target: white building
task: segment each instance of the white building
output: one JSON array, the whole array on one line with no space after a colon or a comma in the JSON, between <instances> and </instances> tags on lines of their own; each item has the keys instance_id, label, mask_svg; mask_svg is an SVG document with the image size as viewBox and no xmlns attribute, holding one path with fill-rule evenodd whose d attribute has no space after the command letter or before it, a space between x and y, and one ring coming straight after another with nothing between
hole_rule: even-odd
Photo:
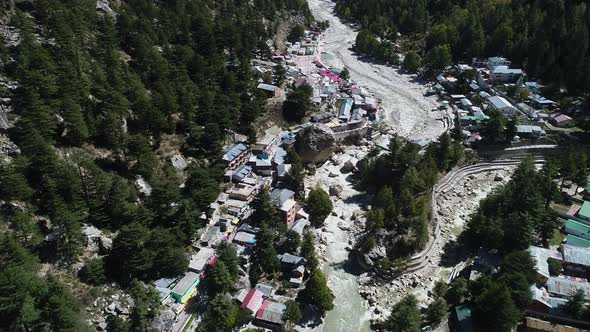
<instances>
[{"instance_id":1,"label":"white building","mask_svg":"<svg viewBox=\"0 0 590 332\"><path fill-rule=\"evenodd\" d=\"M498 66L504 66L508 67L511 65L511 61L503 57L491 57L487 59L486 63L487 67L491 70Z\"/></svg>"},{"instance_id":2,"label":"white building","mask_svg":"<svg viewBox=\"0 0 590 332\"><path fill-rule=\"evenodd\" d=\"M493 96L488 99L489 103L490 103L489 106L493 109L495 109L501 112L506 116L511 116L515 114L516 110L514 106L507 100L504 98L500 96Z\"/></svg>"},{"instance_id":3,"label":"white building","mask_svg":"<svg viewBox=\"0 0 590 332\"><path fill-rule=\"evenodd\" d=\"M506 66L498 66L492 69L492 74L494 81L502 83L507 82L515 82L523 75L523 71L520 69L513 69Z\"/></svg>"}]
</instances>

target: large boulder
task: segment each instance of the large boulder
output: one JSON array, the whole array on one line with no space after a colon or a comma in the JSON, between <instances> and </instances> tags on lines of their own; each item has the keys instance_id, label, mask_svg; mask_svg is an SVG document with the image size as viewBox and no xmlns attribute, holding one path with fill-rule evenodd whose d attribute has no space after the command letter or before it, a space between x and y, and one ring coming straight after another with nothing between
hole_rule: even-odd
<instances>
[{"instance_id":1,"label":"large boulder","mask_svg":"<svg viewBox=\"0 0 590 332\"><path fill-rule=\"evenodd\" d=\"M296 149L304 163L321 163L329 159L334 151L336 141L332 129L322 124L313 124L301 130L298 134L296 142Z\"/></svg>"},{"instance_id":2,"label":"large boulder","mask_svg":"<svg viewBox=\"0 0 590 332\"><path fill-rule=\"evenodd\" d=\"M340 185L336 184L329 186L329 195L332 196L338 196L342 193L343 189L344 188Z\"/></svg>"},{"instance_id":3,"label":"large boulder","mask_svg":"<svg viewBox=\"0 0 590 332\"><path fill-rule=\"evenodd\" d=\"M347 160L341 168L340 171L344 174L352 172L356 170L356 166L358 162L358 161L356 158L352 157L348 160Z\"/></svg>"}]
</instances>

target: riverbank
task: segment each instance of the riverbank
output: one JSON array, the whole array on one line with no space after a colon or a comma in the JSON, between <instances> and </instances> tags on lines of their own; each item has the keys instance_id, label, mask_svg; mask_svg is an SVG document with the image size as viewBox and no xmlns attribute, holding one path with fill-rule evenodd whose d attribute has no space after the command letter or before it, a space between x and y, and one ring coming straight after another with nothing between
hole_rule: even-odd
<instances>
[{"instance_id":1,"label":"riverbank","mask_svg":"<svg viewBox=\"0 0 590 332\"><path fill-rule=\"evenodd\" d=\"M403 74L397 69L387 65L364 61L351 49L358 33L341 21L334 13L334 2L327 0L309 0L308 2L313 15L318 20L330 22L330 26L324 33L320 45L322 53L322 59L325 64L338 68L345 66L350 70L350 78L365 85L370 92L382 99L382 106L385 111L384 125L399 135L411 140L426 139L434 140L446 130L445 113L431 110L438 108L439 104L435 96L425 97L423 94L426 89L425 85L417 81L416 75Z\"/></svg>"},{"instance_id":2,"label":"riverbank","mask_svg":"<svg viewBox=\"0 0 590 332\"><path fill-rule=\"evenodd\" d=\"M360 295L358 277L348 272L348 253L355 243L355 235L362 231L365 222L360 218L365 202L365 195L354 188L351 172L342 172L342 168L347 161L361 159L368 153L368 146L353 147L346 147L345 153L336 154L322 166L318 168L316 174L306 177L306 188L310 189L319 186L327 192L332 192L331 198L334 206L333 213L326 219L325 226L320 229L316 230L317 248L323 269L328 279L328 284L336 297L334 309L328 313L324 321L323 331L329 332L344 331L357 331L361 332L370 331L369 324L370 317L368 304Z\"/></svg>"}]
</instances>

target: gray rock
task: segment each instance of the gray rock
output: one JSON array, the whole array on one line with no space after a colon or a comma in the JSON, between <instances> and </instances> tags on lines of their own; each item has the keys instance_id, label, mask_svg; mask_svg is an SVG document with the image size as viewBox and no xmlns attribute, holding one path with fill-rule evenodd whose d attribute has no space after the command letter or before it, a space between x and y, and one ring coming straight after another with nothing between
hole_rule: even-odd
<instances>
[{"instance_id":1,"label":"gray rock","mask_svg":"<svg viewBox=\"0 0 590 332\"><path fill-rule=\"evenodd\" d=\"M347 160L341 168L340 171L344 174L352 172L356 170L356 165L358 162L359 161L355 158L350 158L352 159Z\"/></svg>"},{"instance_id":2,"label":"gray rock","mask_svg":"<svg viewBox=\"0 0 590 332\"><path fill-rule=\"evenodd\" d=\"M106 322L100 322L97 327L98 327L99 332L100 331L106 331L107 327L108 326Z\"/></svg>"},{"instance_id":3,"label":"gray rock","mask_svg":"<svg viewBox=\"0 0 590 332\"><path fill-rule=\"evenodd\" d=\"M296 149L304 163L321 163L330 158L335 148L336 141L335 139L333 130L325 125L321 124L314 124L305 128L298 133L296 144Z\"/></svg>"},{"instance_id":4,"label":"gray rock","mask_svg":"<svg viewBox=\"0 0 590 332\"><path fill-rule=\"evenodd\" d=\"M494 181L498 182L503 180L503 177L499 174L497 174L494 179Z\"/></svg>"},{"instance_id":5,"label":"gray rock","mask_svg":"<svg viewBox=\"0 0 590 332\"><path fill-rule=\"evenodd\" d=\"M177 155L173 155L171 158L171 162L174 167L179 171L181 171L188 167L188 163L184 157L182 155L178 154Z\"/></svg>"},{"instance_id":6,"label":"gray rock","mask_svg":"<svg viewBox=\"0 0 590 332\"><path fill-rule=\"evenodd\" d=\"M333 178L338 177L338 175L332 172L330 172L328 176L331 178Z\"/></svg>"},{"instance_id":7,"label":"gray rock","mask_svg":"<svg viewBox=\"0 0 590 332\"><path fill-rule=\"evenodd\" d=\"M338 196L342 193L343 189L341 185L335 184L337 185L331 185L329 188L329 195L332 196Z\"/></svg>"}]
</instances>

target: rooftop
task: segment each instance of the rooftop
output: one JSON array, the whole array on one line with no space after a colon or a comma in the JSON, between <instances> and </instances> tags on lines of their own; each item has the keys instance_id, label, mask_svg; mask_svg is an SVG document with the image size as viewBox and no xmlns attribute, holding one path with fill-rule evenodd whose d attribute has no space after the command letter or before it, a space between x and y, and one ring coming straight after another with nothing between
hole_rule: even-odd
<instances>
[{"instance_id":1,"label":"rooftop","mask_svg":"<svg viewBox=\"0 0 590 332\"><path fill-rule=\"evenodd\" d=\"M590 267L590 249L577 246L567 245L569 244L563 244L563 251L564 261L570 263Z\"/></svg>"},{"instance_id":2,"label":"rooftop","mask_svg":"<svg viewBox=\"0 0 590 332\"><path fill-rule=\"evenodd\" d=\"M564 227L566 233L574 233L574 235L590 240L590 226L577 221L572 219L569 219L566 223Z\"/></svg>"},{"instance_id":3,"label":"rooftop","mask_svg":"<svg viewBox=\"0 0 590 332\"><path fill-rule=\"evenodd\" d=\"M250 310L254 313L258 311L262 304L263 298L263 294L260 290L256 289L251 289L246 295L241 305L241 308L246 308Z\"/></svg>"},{"instance_id":4,"label":"rooftop","mask_svg":"<svg viewBox=\"0 0 590 332\"><path fill-rule=\"evenodd\" d=\"M583 279L562 276L558 277L552 277L548 279L547 286L548 292L559 296L566 297L571 295L576 292L577 289L582 289L585 293L587 298L590 298L590 284Z\"/></svg>"},{"instance_id":5,"label":"rooftop","mask_svg":"<svg viewBox=\"0 0 590 332\"><path fill-rule=\"evenodd\" d=\"M279 207L283 205L287 200L293 198L295 194L296 193L288 189L281 189L275 188L277 189L272 190L270 194L271 201L277 206Z\"/></svg>"},{"instance_id":6,"label":"rooftop","mask_svg":"<svg viewBox=\"0 0 590 332\"><path fill-rule=\"evenodd\" d=\"M233 161L236 158L242 153L247 150L247 146L241 143L236 143L238 144L233 144L229 146L226 150L225 154L223 156L223 160L229 162Z\"/></svg>"},{"instance_id":7,"label":"rooftop","mask_svg":"<svg viewBox=\"0 0 590 332\"><path fill-rule=\"evenodd\" d=\"M256 242L256 236L253 234L241 231L235 234L234 241L244 243L255 244Z\"/></svg>"},{"instance_id":8,"label":"rooftop","mask_svg":"<svg viewBox=\"0 0 590 332\"><path fill-rule=\"evenodd\" d=\"M302 257L294 255L288 253L284 253L286 254L279 255L279 260L280 258L281 263L293 265L299 265L304 263L305 259Z\"/></svg>"},{"instance_id":9,"label":"rooftop","mask_svg":"<svg viewBox=\"0 0 590 332\"><path fill-rule=\"evenodd\" d=\"M582 217L583 218L590 219L590 202L586 201L585 200L581 208L578 212L578 216Z\"/></svg>"},{"instance_id":10,"label":"rooftop","mask_svg":"<svg viewBox=\"0 0 590 332\"><path fill-rule=\"evenodd\" d=\"M257 314L256 318L260 320L277 324L283 324L283 318L286 307L284 304L275 302L268 301L264 301Z\"/></svg>"},{"instance_id":11,"label":"rooftop","mask_svg":"<svg viewBox=\"0 0 590 332\"><path fill-rule=\"evenodd\" d=\"M590 241L576 236L574 235L569 234L567 237L566 243L569 245L574 246L585 248L590 248Z\"/></svg>"},{"instance_id":12,"label":"rooftop","mask_svg":"<svg viewBox=\"0 0 590 332\"><path fill-rule=\"evenodd\" d=\"M269 84L259 83L261 84L258 84L257 88L267 91L274 92L279 87Z\"/></svg>"},{"instance_id":13,"label":"rooftop","mask_svg":"<svg viewBox=\"0 0 590 332\"><path fill-rule=\"evenodd\" d=\"M173 293L180 295L184 295L191 287L196 281L197 284L200 279L200 278L199 274L195 273L196 272L189 271L180 279L176 285L172 290L172 294Z\"/></svg>"},{"instance_id":14,"label":"rooftop","mask_svg":"<svg viewBox=\"0 0 590 332\"><path fill-rule=\"evenodd\" d=\"M493 96L488 99L492 106L499 110L506 108L512 108L513 106L511 103L504 98L499 96Z\"/></svg>"},{"instance_id":15,"label":"rooftop","mask_svg":"<svg viewBox=\"0 0 590 332\"><path fill-rule=\"evenodd\" d=\"M272 295L273 287L269 285L258 283L260 284L256 284L255 288L261 291L265 297L269 297Z\"/></svg>"},{"instance_id":16,"label":"rooftop","mask_svg":"<svg viewBox=\"0 0 590 332\"><path fill-rule=\"evenodd\" d=\"M189 269L194 271L199 272L203 271L209 260L209 259L215 255L215 251L211 248L207 247L202 247L196 254L192 255L189 264Z\"/></svg>"}]
</instances>

